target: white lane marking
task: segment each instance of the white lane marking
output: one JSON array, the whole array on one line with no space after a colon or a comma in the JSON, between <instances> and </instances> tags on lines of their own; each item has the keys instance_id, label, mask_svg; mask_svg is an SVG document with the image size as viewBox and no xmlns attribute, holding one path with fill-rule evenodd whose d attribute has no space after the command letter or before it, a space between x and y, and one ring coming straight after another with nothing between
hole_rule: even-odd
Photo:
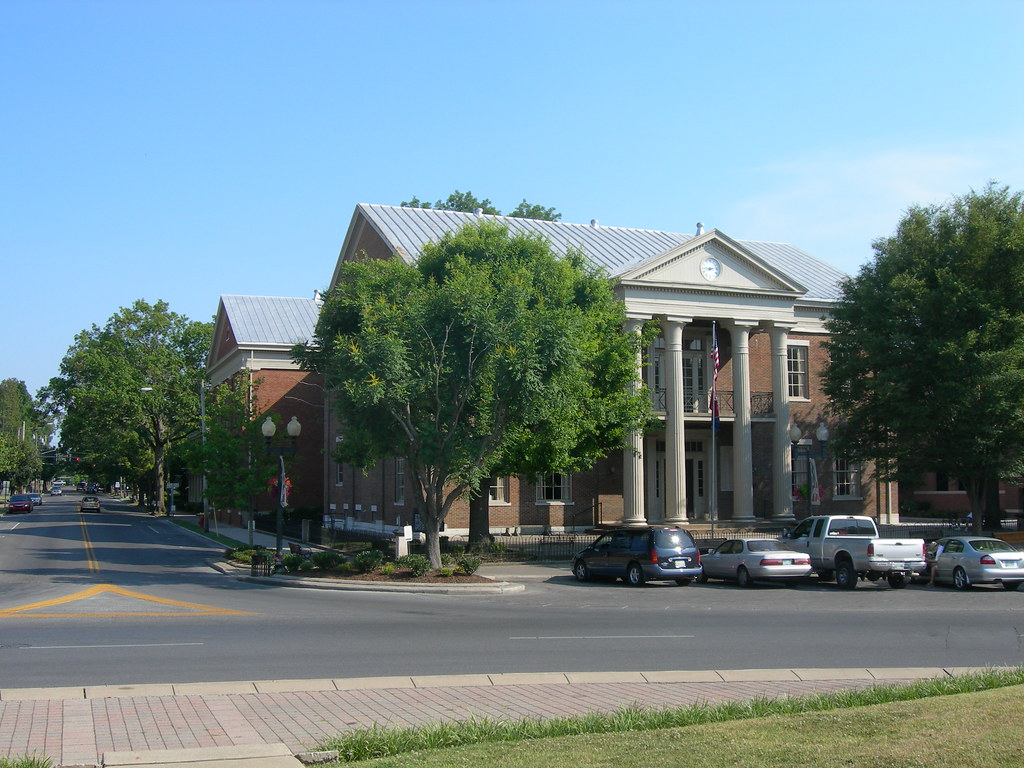
<instances>
[{"instance_id":1,"label":"white lane marking","mask_svg":"<svg viewBox=\"0 0 1024 768\"><path fill-rule=\"evenodd\" d=\"M690 639L695 638L695 635L593 635L591 636L515 636L509 637L509 640L586 640L649 639Z\"/></svg>"},{"instance_id":2,"label":"white lane marking","mask_svg":"<svg viewBox=\"0 0 1024 768\"><path fill-rule=\"evenodd\" d=\"M43 646L27 646L20 649L22 650L84 649L107 648L126 648L159 647L198 646L204 645L204 643L198 642L186 642L182 643L121 644L99 645L65 645Z\"/></svg>"}]
</instances>

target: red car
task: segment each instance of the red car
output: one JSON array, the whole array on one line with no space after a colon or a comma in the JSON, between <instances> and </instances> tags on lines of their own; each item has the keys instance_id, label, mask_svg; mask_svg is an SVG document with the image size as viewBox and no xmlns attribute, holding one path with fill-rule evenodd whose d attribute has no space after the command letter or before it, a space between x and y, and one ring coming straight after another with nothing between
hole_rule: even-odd
<instances>
[{"instance_id":1,"label":"red car","mask_svg":"<svg viewBox=\"0 0 1024 768\"><path fill-rule=\"evenodd\" d=\"M15 494L10 497L8 505L8 514L21 513L30 513L34 507L31 499L27 494Z\"/></svg>"}]
</instances>

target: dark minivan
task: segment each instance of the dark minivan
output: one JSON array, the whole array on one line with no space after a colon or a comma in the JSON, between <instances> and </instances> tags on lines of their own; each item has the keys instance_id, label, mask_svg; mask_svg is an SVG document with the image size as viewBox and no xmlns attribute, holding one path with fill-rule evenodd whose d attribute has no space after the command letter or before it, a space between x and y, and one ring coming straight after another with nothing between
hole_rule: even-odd
<instances>
[{"instance_id":1,"label":"dark minivan","mask_svg":"<svg viewBox=\"0 0 1024 768\"><path fill-rule=\"evenodd\" d=\"M593 544L574 556L572 568L577 580L586 581L593 577L621 578L630 585L641 586L647 581L667 580L685 586L701 574L700 553L691 535L685 529L663 526L619 527L603 533Z\"/></svg>"}]
</instances>

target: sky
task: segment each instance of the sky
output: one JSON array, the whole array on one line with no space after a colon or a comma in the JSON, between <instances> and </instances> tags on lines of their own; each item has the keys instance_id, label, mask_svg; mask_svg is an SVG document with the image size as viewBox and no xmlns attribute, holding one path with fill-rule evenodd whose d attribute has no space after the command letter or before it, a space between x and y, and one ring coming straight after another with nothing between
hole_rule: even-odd
<instances>
[{"instance_id":1,"label":"sky","mask_svg":"<svg viewBox=\"0 0 1024 768\"><path fill-rule=\"evenodd\" d=\"M890 235L909 206L942 204L992 181L1024 190L1024 7L1020 0L750 0L562 0L494 2L490 0L0 0L0 79L5 100L0 123L0 245L6 311L0 324L0 379L20 378L33 395L54 376L77 333L104 324L122 307L161 300L192 320L212 320L222 294L309 296L327 286L356 204L445 199L453 190L470 191L507 213L523 200L557 209L564 221L693 233L698 221L733 238L789 242L852 275L873 258L872 240Z\"/></svg>"}]
</instances>

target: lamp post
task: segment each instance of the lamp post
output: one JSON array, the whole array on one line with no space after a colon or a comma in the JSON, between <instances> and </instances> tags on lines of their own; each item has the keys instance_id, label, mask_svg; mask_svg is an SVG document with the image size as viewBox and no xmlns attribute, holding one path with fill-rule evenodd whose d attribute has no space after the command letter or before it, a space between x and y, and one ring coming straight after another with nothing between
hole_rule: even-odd
<instances>
[{"instance_id":1,"label":"lamp post","mask_svg":"<svg viewBox=\"0 0 1024 768\"><path fill-rule=\"evenodd\" d=\"M285 471L284 454L295 455L297 440L301 432L301 425L296 416L292 416L286 427L289 443L282 446L272 446L271 441L278 430L271 417L267 417L261 428L262 433L265 439L265 455L271 455L276 453L279 459L278 484L278 503L276 513L276 552L279 557L283 543L283 513L288 501L287 484L287 479Z\"/></svg>"},{"instance_id":2,"label":"lamp post","mask_svg":"<svg viewBox=\"0 0 1024 768\"><path fill-rule=\"evenodd\" d=\"M817 489L817 484L816 458L823 458L826 454L826 449L830 436L828 426L822 422L818 426L814 434L818 442L818 448L815 453L812 445L803 446L803 454L806 460L807 471L807 515L811 516L813 512L814 496ZM795 464L799 448L798 444L803 434L801 427L794 422L789 429L789 435L792 445L792 462Z\"/></svg>"}]
</instances>

